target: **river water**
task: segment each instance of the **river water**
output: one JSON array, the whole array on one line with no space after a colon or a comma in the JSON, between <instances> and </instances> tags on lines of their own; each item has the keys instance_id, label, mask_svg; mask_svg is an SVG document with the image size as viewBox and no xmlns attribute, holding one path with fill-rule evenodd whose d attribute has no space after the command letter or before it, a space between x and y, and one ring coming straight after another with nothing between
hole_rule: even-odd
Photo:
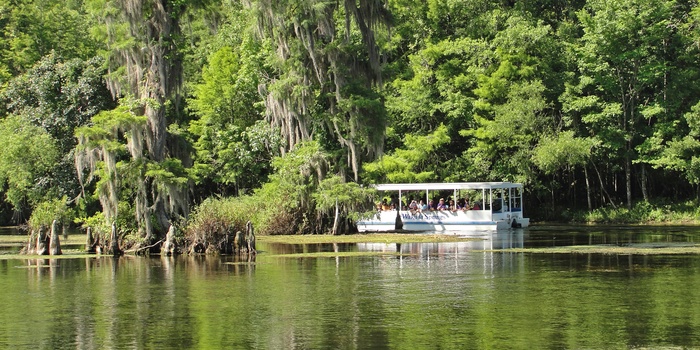
<instances>
[{"instance_id":1,"label":"river water","mask_svg":"<svg viewBox=\"0 0 700 350\"><path fill-rule=\"evenodd\" d=\"M636 348L700 348L700 255L665 255L539 254L506 252L498 249L513 247L538 247L593 244L685 244L700 241L699 228L576 228L569 226L535 226L529 229L500 234L482 234L483 241L427 244L259 245L260 252L254 262L208 257L147 258L141 257L96 257L47 260L0 259L0 348L27 349L180 348L295 349L585 349ZM383 251L403 254L308 257L291 253L320 251Z\"/></svg>"}]
</instances>

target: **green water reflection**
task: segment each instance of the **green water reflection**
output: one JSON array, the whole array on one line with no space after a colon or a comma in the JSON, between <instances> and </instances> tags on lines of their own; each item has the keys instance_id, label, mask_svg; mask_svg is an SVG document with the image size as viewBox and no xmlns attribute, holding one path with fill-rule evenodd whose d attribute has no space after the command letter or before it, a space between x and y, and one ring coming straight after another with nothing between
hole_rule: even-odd
<instances>
[{"instance_id":1,"label":"green water reflection","mask_svg":"<svg viewBox=\"0 0 700 350\"><path fill-rule=\"evenodd\" d=\"M406 244L343 245L338 249L402 251L404 256L362 256L327 258L291 258L272 254L288 252L290 248L262 244L256 262L235 262L228 258L146 258L136 257L51 260L0 260L0 348L141 348L374 349L557 348L700 347L700 256L644 256L535 254L474 251L473 246L462 243ZM328 251L328 247L314 246L306 251Z\"/></svg>"}]
</instances>

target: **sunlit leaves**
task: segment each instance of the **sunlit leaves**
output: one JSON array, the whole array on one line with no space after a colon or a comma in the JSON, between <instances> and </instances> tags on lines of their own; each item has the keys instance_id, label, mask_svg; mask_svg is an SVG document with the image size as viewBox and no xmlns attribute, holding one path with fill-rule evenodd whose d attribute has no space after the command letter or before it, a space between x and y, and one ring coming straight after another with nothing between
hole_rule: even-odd
<instances>
[{"instance_id":1,"label":"sunlit leaves","mask_svg":"<svg viewBox=\"0 0 700 350\"><path fill-rule=\"evenodd\" d=\"M590 159L591 153L591 149L595 144L592 140L575 137L573 131L566 131L558 133L555 137L543 137L534 151L533 160L536 165L546 173L550 174L561 169L570 168L583 165Z\"/></svg>"},{"instance_id":2,"label":"sunlit leaves","mask_svg":"<svg viewBox=\"0 0 700 350\"><path fill-rule=\"evenodd\" d=\"M35 205L44 199L49 175L59 156L59 152L56 143L46 131L39 127L31 125L18 116L10 116L0 121L0 143L2 147L0 154L0 189L5 188L5 198L17 211L21 211L27 206Z\"/></svg>"},{"instance_id":3,"label":"sunlit leaves","mask_svg":"<svg viewBox=\"0 0 700 350\"><path fill-rule=\"evenodd\" d=\"M261 63L255 61L256 52L251 48L245 51L241 49L235 50L229 47L224 47L212 55L208 65L204 67L202 74L203 83L196 86L194 92L195 98L190 100L190 106L200 117L202 123L212 126L221 126L227 124L235 125L242 128L249 126L256 120L260 118L261 112L257 104L261 99L258 94L258 77L260 73Z\"/></svg>"},{"instance_id":4,"label":"sunlit leaves","mask_svg":"<svg viewBox=\"0 0 700 350\"><path fill-rule=\"evenodd\" d=\"M61 198L50 199L43 201L36 205L29 220L29 225L33 228L38 228L41 226L50 227L53 220L56 220L63 225L66 226L70 225L75 214L73 210L68 205L68 198L65 196Z\"/></svg>"},{"instance_id":5,"label":"sunlit leaves","mask_svg":"<svg viewBox=\"0 0 700 350\"><path fill-rule=\"evenodd\" d=\"M641 152L647 155L646 161L656 168L660 168L675 171L683 174L688 181L694 184L700 184L700 104L697 104L684 116L690 129L687 135L683 136L676 135L673 139L666 142L659 135L648 139L639 147ZM671 134L670 132L660 134Z\"/></svg>"},{"instance_id":6,"label":"sunlit leaves","mask_svg":"<svg viewBox=\"0 0 700 350\"><path fill-rule=\"evenodd\" d=\"M89 36L89 20L78 2L35 0L25 0L23 1L3 1L0 5L0 57L0 82L6 82L14 75L23 73L43 57L53 52L68 59L76 58L87 59L95 55L98 46Z\"/></svg>"},{"instance_id":7,"label":"sunlit leaves","mask_svg":"<svg viewBox=\"0 0 700 350\"><path fill-rule=\"evenodd\" d=\"M369 188L365 188L354 182L346 182L339 176L333 175L320 182L318 189L313 195L317 209L323 212L330 212L337 207L339 210L339 214L347 216L352 213L357 213L362 211L362 207L368 203L375 191Z\"/></svg>"},{"instance_id":8,"label":"sunlit leaves","mask_svg":"<svg viewBox=\"0 0 700 350\"><path fill-rule=\"evenodd\" d=\"M437 149L444 146L449 143L450 139L446 126L440 125L433 133L423 136L410 134L405 136L404 143L404 148L397 149L374 162L370 163L366 163L363 167L365 174L365 179L373 183L391 182L398 183L418 183L432 180L436 180L436 174L430 164Z\"/></svg>"},{"instance_id":9,"label":"sunlit leaves","mask_svg":"<svg viewBox=\"0 0 700 350\"><path fill-rule=\"evenodd\" d=\"M387 97L387 108L394 117L394 125L402 130L419 131L429 131L443 123L455 123L462 124L469 123L472 112L473 90L477 83L477 74L484 72L483 66L487 66L493 57L485 41L466 38L447 40L434 44L428 44L426 48L409 57L412 76L408 79L396 79L391 85L395 92Z\"/></svg>"}]
</instances>

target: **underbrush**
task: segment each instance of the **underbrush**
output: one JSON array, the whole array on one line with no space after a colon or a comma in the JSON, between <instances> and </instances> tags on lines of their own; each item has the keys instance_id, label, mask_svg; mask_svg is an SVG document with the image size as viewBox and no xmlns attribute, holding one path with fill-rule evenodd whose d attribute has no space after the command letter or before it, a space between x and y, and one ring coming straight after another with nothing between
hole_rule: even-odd
<instances>
[{"instance_id":1,"label":"underbrush","mask_svg":"<svg viewBox=\"0 0 700 350\"><path fill-rule=\"evenodd\" d=\"M203 253L206 252L211 253L224 252L232 234L238 231L245 231L245 225L248 219L243 215L250 210L246 210L247 203L241 198L208 198L195 208L184 225L184 243L188 251Z\"/></svg>"},{"instance_id":2,"label":"underbrush","mask_svg":"<svg viewBox=\"0 0 700 350\"><path fill-rule=\"evenodd\" d=\"M672 203L662 200L651 202L641 202L635 203L631 209L624 207L613 208L607 207L596 209L590 212L586 211L572 212L571 221L578 222L616 224L641 224L645 223L674 224L696 224L700 223L700 209L695 201L688 201L681 203Z\"/></svg>"},{"instance_id":3,"label":"underbrush","mask_svg":"<svg viewBox=\"0 0 700 350\"><path fill-rule=\"evenodd\" d=\"M248 221L252 223L257 235L283 235L294 234L303 224L300 215L295 214L292 209L262 201L256 196L240 196L242 197L218 198L209 198L196 207L183 226L184 238L184 244L191 252L223 252L232 235L239 231L244 232Z\"/></svg>"}]
</instances>

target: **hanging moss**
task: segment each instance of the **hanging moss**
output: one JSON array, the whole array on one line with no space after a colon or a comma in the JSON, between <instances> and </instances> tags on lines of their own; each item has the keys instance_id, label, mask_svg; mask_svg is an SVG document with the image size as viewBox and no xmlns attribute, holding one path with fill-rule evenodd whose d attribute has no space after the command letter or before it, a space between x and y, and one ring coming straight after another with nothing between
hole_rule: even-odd
<instances>
[{"instance_id":1,"label":"hanging moss","mask_svg":"<svg viewBox=\"0 0 700 350\"><path fill-rule=\"evenodd\" d=\"M280 129L286 141L286 146L283 152L291 150L296 144L312 139L316 129L321 128L335 136L338 142L347 149L347 159L357 182L362 157L372 159L382 153L385 114L382 101L377 94L372 93L373 88L382 85L379 49L374 32L387 27L389 16L383 1L371 0L332 2L318 0L288 3L284 1L259 0L246 2L254 10L258 19L257 32L261 37L270 39L276 48L276 74L265 84L261 85L260 91L265 97L267 118L273 126ZM357 96L373 99L376 106L371 109L364 108L358 101ZM327 113L318 118L314 115L319 107ZM371 127L364 126L365 118L369 118L375 122ZM353 34L359 30L360 43L353 42ZM356 46L362 46L362 55L355 55ZM339 18L344 18L340 31L337 22Z\"/></svg>"}]
</instances>

